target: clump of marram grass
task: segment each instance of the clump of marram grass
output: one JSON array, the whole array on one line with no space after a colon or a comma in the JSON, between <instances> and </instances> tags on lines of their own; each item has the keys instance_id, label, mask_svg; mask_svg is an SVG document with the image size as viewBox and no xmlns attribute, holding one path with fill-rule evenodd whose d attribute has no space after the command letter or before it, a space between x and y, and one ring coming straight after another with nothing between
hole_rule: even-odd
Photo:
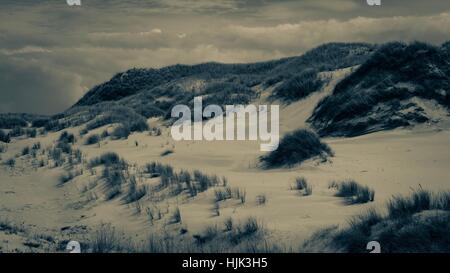
<instances>
[{"instance_id":1,"label":"clump of marram grass","mask_svg":"<svg viewBox=\"0 0 450 273\"><path fill-rule=\"evenodd\" d=\"M193 173L191 173L185 170L179 172L175 172L173 168L169 165L163 164L156 162L152 162L145 165L142 172L149 174L151 178L160 178L160 182L155 189L158 191L169 189L171 195L175 196L180 194L186 192L192 197L196 196L199 192L203 192L211 187L218 186L221 180L215 175L207 175L196 169Z\"/></svg>"},{"instance_id":2,"label":"clump of marram grass","mask_svg":"<svg viewBox=\"0 0 450 273\"><path fill-rule=\"evenodd\" d=\"M180 226L178 232L171 232L167 230L159 232L153 232L147 240L142 242L136 243L130 238L126 238L109 225L104 224L95 231L87 244L88 251L105 253L112 252L133 252L156 253L220 253L231 252L240 253L269 252L281 252L282 248L276 244L268 242L265 238L265 228L253 216L235 225L234 226L233 221L228 222L227 227L223 231L216 224L207 226L201 231L190 236L185 226ZM157 219L157 217L152 217L152 219Z\"/></svg>"},{"instance_id":3,"label":"clump of marram grass","mask_svg":"<svg viewBox=\"0 0 450 273\"><path fill-rule=\"evenodd\" d=\"M128 252L131 248L129 241L120 235L116 230L116 229L109 224L101 224L91 237L89 244L92 252L95 253L99 253L122 252Z\"/></svg>"},{"instance_id":4,"label":"clump of marram grass","mask_svg":"<svg viewBox=\"0 0 450 273\"><path fill-rule=\"evenodd\" d=\"M93 134L89 136L88 136L85 142L85 145L91 145L99 143L101 139L99 135L97 134Z\"/></svg>"},{"instance_id":5,"label":"clump of marram grass","mask_svg":"<svg viewBox=\"0 0 450 273\"><path fill-rule=\"evenodd\" d=\"M114 128L114 129L111 134L112 139L118 140L119 139L127 139L131 133L129 126L122 124Z\"/></svg>"},{"instance_id":6,"label":"clump of marram grass","mask_svg":"<svg viewBox=\"0 0 450 273\"><path fill-rule=\"evenodd\" d=\"M75 143L76 139L74 135L70 133L66 132L68 131L63 131L65 132L62 132L58 140L58 142L69 143Z\"/></svg>"},{"instance_id":7,"label":"clump of marram grass","mask_svg":"<svg viewBox=\"0 0 450 273\"><path fill-rule=\"evenodd\" d=\"M137 185L136 179L135 176L131 176L130 179L128 187L128 191L126 196L124 198L125 203L130 203L135 202L139 200L147 194L147 189L145 186L141 186Z\"/></svg>"},{"instance_id":8,"label":"clump of marram grass","mask_svg":"<svg viewBox=\"0 0 450 273\"><path fill-rule=\"evenodd\" d=\"M238 244L244 240L244 239L254 235L259 231L261 231L263 228L260 222L254 217L249 217L240 225L231 231L228 237L229 241L234 244Z\"/></svg>"},{"instance_id":9,"label":"clump of marram grass","mask_svg":"<svg viewBox=\"0 0 450 273\"><path fill-rule=\"evenodd\" d=\"M244 204L246 201L246 190L237 187L232 189L232 197L240 200L241 204Z\"/></svg>"},{"instance_id":10,"label":"clump of marram grass","mask_svg":"<svg viewBox=\"0 0 450 273\"><path fill-rule=\"evenodd\" d=\"M83 174L83 170L81 169L77 170L70 171L64 174L59 177L59 185L62 185L70 181L76 177L81 175Z\"/></svg>"},{"instance_id":11,"label":"clump of marram grass","mask_svg":"<svg viewBox=\"0 0 450 273\"><path fill-rule=\"evenodd\" d=\"M233 198L232 197L232 190L230 187L226 187L222 189L215 189L214 193L215 197L215 201L218 202Z\"/></svg>"},{"instance_id":12,"label":"clump of marram grass","mask_svg":"<svg viewBox=\"0 0 450 273\"><path fill-rule=\"evenodd\" d=\"M297 177L294 183L294 185L291 189L299 191L303 196L307 196L312 194L312 185L311 185L307 182L306 178L302 177Z\"/></svg>"},{"instance_id":13,"label":"clump of marram grass","mask_svg":"<svg viewBox=\"0 0 450 273\"><path fill-rule=\"evenodd\" d=\"M224 223L225 231L231 231L233 228L233 219L230 217L229 217L225 219Z\"/></svg>"},{"instance_id":14,"label":"clump of marram grass","mask_svg":"<svg viewBox=\"0 0 450 273\"><path fill-rule=\"evenodd\" d=\"M388 210L389 216L393 218L399 218L408 216L422 211L431 210L437 210L450 211L450 192L433 193L424 189L420 188L419 190L415 190L409 197L401 196L402 195L395 196L389 201L387 206Z\"/></svg>"},{"instance_id":15,"label":"clump of marram grass","mask_svg":"<svg viewBox=\"0 0 450 273\"><path fill-rule=\"evenodd\" d=\"M6 218L0 217L0 231L3 231L7 232L11 234L16 234L21 232L25 232L25 227L24 229L23 225L17 225Z\"/></svg>"},{"instance_id":16,"label":"clump of marram grass","mask_svg":"<svg viewBox=\"0 0 450 273\"><path fill-rule=\"evenodd\" d=\"M301 251L310 251L319 252L323 251L358 252L367 252L366 247L368 241L376 241L381 244L383 253L433 253L442 252L446 253L450 251L450 205L450 192L433 193L420 188L408 196L394 196L387 204L387 214L383 215L373 209L354 217L350 219L347 226L340 230L337 226L319 231L303 244ZM318 246L326 246L327 249L318 249Z\"/></svg>"},{"instance_id":17,"label":"clump of marram grass","mask_svg":"<svg viewBox=\"0 0 450 273\"><path fill-rule=\"evenodd\" d=\"M261 195L257 195L256 198L256 204L259 205L265 205L267 201L267 197L266 194L259 194Z\"/></svg>"},{"instance_id":18,"label":"clump of marram grass","mask_svg":"<svg viewBox=\"0 0 450 273\"><path fill-rule=\"evenodd\" d=\"M171 223L175 224L176 223L180 223L182 222L181 213L179 207L176 207L171 217Z\"/></svg>"},{"instance_id":19,"label":"clump of marram grass","mask_svg":"<svg viewBox=\"0 0 450 273\"><path fill-rule=\"evenodd\" d=\"M114 165L118 165L125 166L127 165L125 161L121 159L120 158L116 153L112 152L107 152L98 157L91 159L88 164L88 167L92 168L101 165L109 166Z\"/></svg>"},{"instance_id":20,"label":"clump of marram grass","mask_svg":"<svg viewBox=\"0 0 450 273\"><path fill-rule=\"evenodd\" d=\"M153 177L158 177L162 175L166 175L167 176L172 177L174 173L173 167L172 167L169 165L164 164L157 162L152 162L145 165L144 170L145 172L150 174Z\"/></svg>"},{"instance_id":21,"label":"clump of marram grass","mask_svg":"<svg viewBox=\"0 0 450 273\"><path fill-rule=\"evenodd\" d=\"M13 158L11 158L5 161L5 165L6 165L12 168L15 166L16 162L17 161Z\"/></svg>"},{"instance_id":22,"label":"clump of marram grass","mask_svg":"<svg viewBox=\"0 0 450 273\"><path fill-rule=\"evenodd\" d=\"M23 148L21 152L21 155L24 156L29 154L30 152L30 148L27 146Z\"/></svg>"},{"instance_id":23,"label":"clump of marram grass","mask_svg":"<svg viewBox=\"0 0 450 273\"><path fill-rule=\"evenodd\" d=\"M335 195L339 197L343 197L347 199L350 203L365 203L374 201L375 194L374 190L366 186L361 185L353 180L346 180L348 181L336 182L334 181L330 183L329 188L333 188L337 190Z\"/></svg>"},{"instance_id":24,"label":"clump of marram grass","mask_svg":"<svg viewBox=\"0 0 450 273\"><path fill-rule=\"evenodd\" d=\"M315 133L305 129L300 129L284 136L281 140L277 149L262 157L260 159L264 167L268 168L287 167L291 167L297 164L300 164L309 159L316 157L320 157L324 161L329 156L333 156L333 152L327 144L321 141L319 137Z\"/></svg>"},{"instance_id":25,"label":"clump of marram grass","mask_svg":"<svg viewBox=\"0 0 450 273\"><path fill-rule=\"evenodd\" d=\"M207 226L204 230L204 231L199 234L192 235L197 245L204 245L204 244L209 242L216 238L219 234L219 231L216 225L212 225L214 226Z\"/></svg>"},{"instance_id":26,"label":"clump of marram grass","mask_svg":"<svg viewBox=\"0 0 450 273\"><path fill-rule=\"evenodd\" d=\"M31 149L33 150L37 150L41 149L41 143L39 142L37 142L33 144Z\"/></svg>"}]
</instances>

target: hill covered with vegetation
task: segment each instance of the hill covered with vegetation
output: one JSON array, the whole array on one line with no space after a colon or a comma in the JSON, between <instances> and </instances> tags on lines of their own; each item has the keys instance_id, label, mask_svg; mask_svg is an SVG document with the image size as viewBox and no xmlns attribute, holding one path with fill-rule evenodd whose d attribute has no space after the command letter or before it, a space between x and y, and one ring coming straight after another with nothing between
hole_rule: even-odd
<instances>
[{"instance_id":1,"label":"hill covered with vegetation","mask_svg":"<svg viewBox=\"0 0 450 273\"><path fill-rule=\"evenodd\" d=\"M426 111L423 106L424 102L432 102L436 108L441 108L448 113L448 108L450 104L450 48L447 43L439 47L417 42L409 44L394 42L382 46L352 74L337 84L332 94L321 101L317 106L309 121L321 136L353 136L375 131L395 128L429 121L432 114Z\"/></svg>"}]
</instances>

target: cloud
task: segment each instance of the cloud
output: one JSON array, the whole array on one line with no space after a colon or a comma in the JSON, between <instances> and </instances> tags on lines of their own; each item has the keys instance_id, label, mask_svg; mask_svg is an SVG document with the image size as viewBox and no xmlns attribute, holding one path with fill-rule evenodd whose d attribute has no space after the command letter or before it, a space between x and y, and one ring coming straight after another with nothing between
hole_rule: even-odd
<instances>
[{"instance_id":1,"label":"cloud","mask_svg":"<svg viewBox=\"0 0 450 273\"><path fill-rule=\"evenodd\" d=\"M64 110L69 103L73 102L75 98L83 92L80 82L81 78L76 75L72 75L63 71L59 71L50 67L44 67L38 63L15 59L14 57L2 56L2 62L0 62L0 112L16 112L39 113L49 114Z\"/></svg>"},{"instance_id":2,"label":"cloud","mask_svg":"<svg viewBox=\"0 0 450 273\"><path fill-rule=\"evenodd\" d=\"M15 49L0 49L0 53L4 54L5 55L16 55L20 54L37 53L48 53L52 51L50 50L45 48L33 46L24 46L26 47Z\"/></svg>"},{"instance_id":3,"label":"cloud","mask_svg":"<svg viewBox=\"0 0 450 273\"><path fill-rule=\"evenodd\" d=\"M435 0L410 0L406 6L401 0L383 1L383 8L370 8L362 0L340 0L332 1L310 0L246 0L166 0L144 1L135 0L123 1L116 0L106 1L95 0L83 1L83 6L75 9L68 7L62 0L59 5L52 1L20 1L4 0L0 14L0 111L55 113L65 109L75 102L90 88L109 79L116 73L134 67L159 67L179 63L191 64L210 61L231 63L260 61L301 54L314 47L327 42L365 42L380 43L395 40L411 41L418 40L439 44L450 38L450 29L443 26L450 25L450 2Z\"/></svg>"},{"instance_id":4,"label":"cloud","mask_svg":"<svg viewBox=\"0 0 450 273\"><path fill-rule=\"evenodd\" d=\"M162 32L162 30L158 28L153 28L155 29L152 29L150 33L161 34ZM147 34L144 32L139 33L142 35L143 35Z\"/></svg>"}]
</instances>

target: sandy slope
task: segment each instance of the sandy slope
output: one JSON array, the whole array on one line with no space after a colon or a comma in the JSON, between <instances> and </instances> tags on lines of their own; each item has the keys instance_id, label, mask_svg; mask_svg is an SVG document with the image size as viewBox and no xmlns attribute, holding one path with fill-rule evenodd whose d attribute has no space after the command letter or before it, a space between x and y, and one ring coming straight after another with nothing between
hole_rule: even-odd
<instances>
[{"instance_id":1,"label":"sandy slope","mask_svg":"<svg viewBox=\"0 0 450 273\"><path fill-rule=\"evenodd\" d=\"M154 160L172 165L176 169L201 170L205 173L228 177L230 187L238 187L247 191L247 202L241 205L237 200L230 200L220 203L220 217L212 213L214 195L213 188L190 200L182 197L168 199L156 204L168 213L178 206L181 210L182 224L193 234L212 224L222 225L223 221L229 216L238 221L250 216L257 216L271 232L268 237L294 249L316 229L335 224L344 224L349 217L372 206L380 207L391 195L409 192L420 185L431 190L450 190L450 130L444 129L437 130L435 125L426 125L419 128L380 132L354 138L325 139L337 155L329 162L321 164L311 161L299 167L291 169L262 170L257 166L260 155L259 143L247 141L219 142L172 141L168 129L163 130L162 136L150 136L146 133L132 134L127 141L103 141L100 146L85 146L81 140L76 145L89 159L108 151L115 151L131 163L141 166ZM159 224L151 225L143 212L137 215L133 205L124 205L118 200L105 202L100 198L90 203L88 193L82 193L80 189L95 178L86 173L61 187L57 187L57 177L64 171L60 168L50 169L46 167L32 170L25 161L19 162L15 172L3 166L0 172L0 211L2 217L6 217L17 223L24 222L27 227L43 233L49 233L64 239L70 239L75 235L60 231L62 227L88 226L93 227L102 222L110 222L138 240L143 240L148 234L164 228L171 229L170 225ZM336 82L349 71L341 70L330 74L331 82L320 92L302 101L281 108L281 131L285 132L304 126L315 104L331 91ZM328 189L329 181L352 178L375 189L375 202L362 205L346 205L342 199L333 196L333 191ZM2 154L3 160L17 154L23 146L39 141L47 146L60 134L52 133L45 137L39 137L34 140L13 140L6 154ZM313 186L313 195L304 197L289 188L296 176L304 176ZM257 205L256 195L265 195L268 202L264 205ZM145 197L140 203L143 208L156 205ZM164 157L159 156L167 148L173 149L174 153ZM0 245L5 249L12 245L0 240ZM9 238L18 244L19 239ZM78 132L79 128L74 128L72 132Z\"/></svg>"}]
</instances>

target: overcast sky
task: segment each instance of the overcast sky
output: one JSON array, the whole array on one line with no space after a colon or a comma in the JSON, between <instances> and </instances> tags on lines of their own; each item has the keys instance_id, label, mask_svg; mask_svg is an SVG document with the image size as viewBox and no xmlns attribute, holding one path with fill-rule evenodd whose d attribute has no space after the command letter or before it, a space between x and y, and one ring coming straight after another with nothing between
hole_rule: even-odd
<instances>
[{"instance_id":1,"label":"overcast sky","mask_svg":"<svg viewBox=\"0 0 450 273\"><path fill-rule=\"evenodd\" d=\"M336 41L380 43L395 40L411 41L418 40L439 44L450 39L450 0L382 0L382 7L369 7L364 0L148 0L82 0L82 7L69 7L64 0L0 0L0 112L23 112L53 114L68 108L93 86L109 79L113 74L134 67L159 67L179 63L190 64L208 61L231 62L252 62L302 54L306 50L324 43Z\"/></svg>"}]
</instances>

